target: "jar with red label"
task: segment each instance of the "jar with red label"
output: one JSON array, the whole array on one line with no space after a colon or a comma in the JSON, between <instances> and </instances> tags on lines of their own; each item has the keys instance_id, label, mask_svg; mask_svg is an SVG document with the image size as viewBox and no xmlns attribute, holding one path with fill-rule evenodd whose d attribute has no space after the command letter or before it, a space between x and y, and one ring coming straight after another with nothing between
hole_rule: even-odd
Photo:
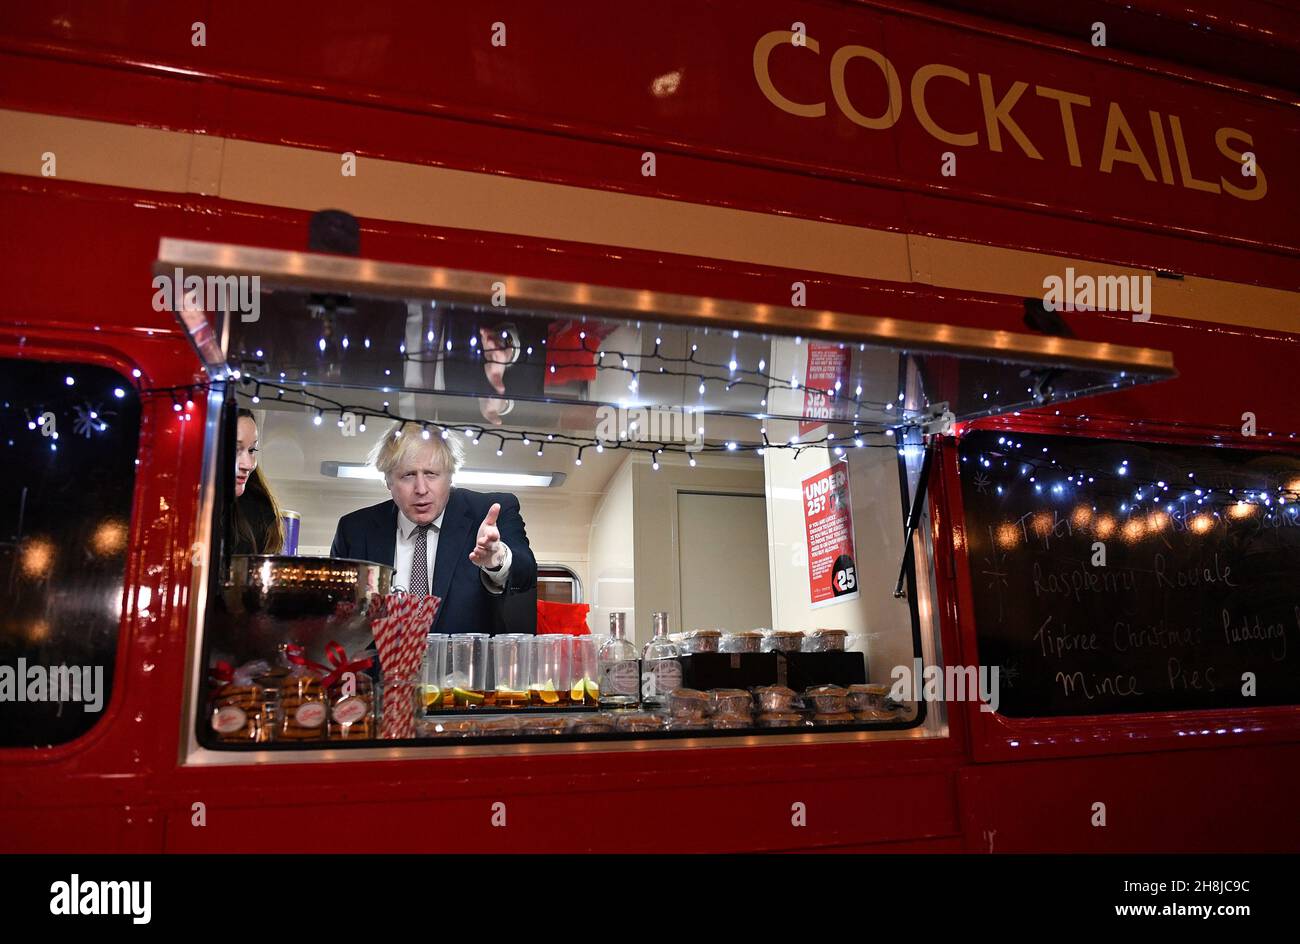
<instances>
[{"instance_id":1,"label":"jar with red label","mask_svg":"<svg viewBox=\"0 0 1300 944\"><path fill-rule=\"evenodd\" d=\"M275 739L280 721L279 688L256 685L239 686L227 684L217 692L212 701L211 727L220 741L228 743L266 743Z\"/></svg>"},{"instance_id":2,"label":"jar with red label","mask_svg":"<svg viewBox=\"0 0 1300 944\"><path fill-rule=\"evenodd\" d=\"M367 740L377 737L376 706L372 681L369 676L358 673L349 673L349 678L336 683L328 689L329 713L328 736L329 740Z\"/></svg>"},{"instance_id":3,"label":"jar with red label","mask_svg":"<svg viewBox=\"0 0 1300 944\"><path fill-rule=\"evenodd\" d=\"M308 675L290 675L281 681L280 692L282 722L279 731L279 739L283 741L311 741L324 739L326 735L329 706L327 694L319 678Z\"/></svg>"}]
</instances>

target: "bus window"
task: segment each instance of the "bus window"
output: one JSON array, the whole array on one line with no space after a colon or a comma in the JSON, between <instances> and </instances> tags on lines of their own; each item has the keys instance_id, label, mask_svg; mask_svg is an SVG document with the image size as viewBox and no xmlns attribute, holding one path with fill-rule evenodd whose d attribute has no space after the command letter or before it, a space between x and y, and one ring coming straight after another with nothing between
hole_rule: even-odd
<instances>
[{"instance_id":1,"label":"bus window","mask_svg":"<svg viewBox=\"0 0 1300 944\"><path fill-rule=\"evenodd\" d=\"M133 384L110 369L92 365L0 358L0 445L4 458L0 476L0 579L3 583L0 611L0 747L57 745L75 739L91 729L109 705L122 611L140 414L139 400Z\"/></svg>"},{"instance_id":2,"label":"bus window","mask_svg":"<svg viewBox=\"0 0 1300 944\"><path fill-rule=\"evenodd\" d=\"M1069 716L1300 704L1300 678L1293 669L1300 643L1300 594L1293 576L1300 570L1300 456L1257 450L1030 434L1002 430L971 432L960 442L959 459L980 662L1001 667L1001 713L1011 717Z\"/></svg>"}]
</instances>

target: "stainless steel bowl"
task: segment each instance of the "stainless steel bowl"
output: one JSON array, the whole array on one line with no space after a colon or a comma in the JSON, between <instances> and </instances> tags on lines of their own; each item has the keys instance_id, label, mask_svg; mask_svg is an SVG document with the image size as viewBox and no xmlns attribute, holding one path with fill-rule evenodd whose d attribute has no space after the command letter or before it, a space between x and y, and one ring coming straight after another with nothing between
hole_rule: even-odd
<instances>
[{"instance_id":1,"label":"stainless steel bowl","mask_svg":"<svg viewBox=\"0 0 1300 944\"><path fill-rule=\"evenodd\" d=\"M303 646L308 660L324 663L326 646L335 641L351 655L373 644L372 621L383 614L383 600L390 590L394 568L373 562L323 557L297 557L270 555L234 555L229 577L213 610L212 649L239 663L261 658L274 662L280 645L288 642Z\"/></svg>"}]
</instances>

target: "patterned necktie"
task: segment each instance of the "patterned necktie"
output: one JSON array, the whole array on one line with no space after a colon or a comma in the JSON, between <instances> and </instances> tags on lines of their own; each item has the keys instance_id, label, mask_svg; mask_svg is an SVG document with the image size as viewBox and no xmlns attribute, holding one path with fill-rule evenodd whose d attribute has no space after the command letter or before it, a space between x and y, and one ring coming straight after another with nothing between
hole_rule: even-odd
<instances>
[{"instance_id":1,"label":"patterned necktie","mask_svg":"<svg viewBox=\"0 0 1300 944\"><path fill-rule=\"evenodd\" d=\"M427 536L432 524L418 525L415 531L415 538L410 578L408 592L417 595L428 595L430 591L428 569Z\"/></svg>"}]
</instances>

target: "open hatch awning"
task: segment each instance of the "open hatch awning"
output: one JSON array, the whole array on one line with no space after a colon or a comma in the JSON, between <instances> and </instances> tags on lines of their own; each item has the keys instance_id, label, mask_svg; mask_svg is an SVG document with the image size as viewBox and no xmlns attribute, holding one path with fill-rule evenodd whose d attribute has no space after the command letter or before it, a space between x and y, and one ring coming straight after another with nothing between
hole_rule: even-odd
<instances>
[{"instance_id":1,"label":"open hatch awning","mask_svg":"<svg viewBox=\"0 0 1300 944\"><path fill-rule=\"evenodd\" d=\"M604 406L675 409L749 421L751 435L778 420L798 422L801 434L813 422L864 433L911 428L942 429L952 422L1026 409L1169 378L1175 373L1170 352L1036 334L983 330L935 323L400 264L348 257L163 239L154 273L178 278L176 311L211 378L232 379L271 398L310 387L324 404L382 416L396 397L434 422L459 423L491 414L490 422L543 423L559 404L571 410Z\"/></svg>"}]
</instances>

